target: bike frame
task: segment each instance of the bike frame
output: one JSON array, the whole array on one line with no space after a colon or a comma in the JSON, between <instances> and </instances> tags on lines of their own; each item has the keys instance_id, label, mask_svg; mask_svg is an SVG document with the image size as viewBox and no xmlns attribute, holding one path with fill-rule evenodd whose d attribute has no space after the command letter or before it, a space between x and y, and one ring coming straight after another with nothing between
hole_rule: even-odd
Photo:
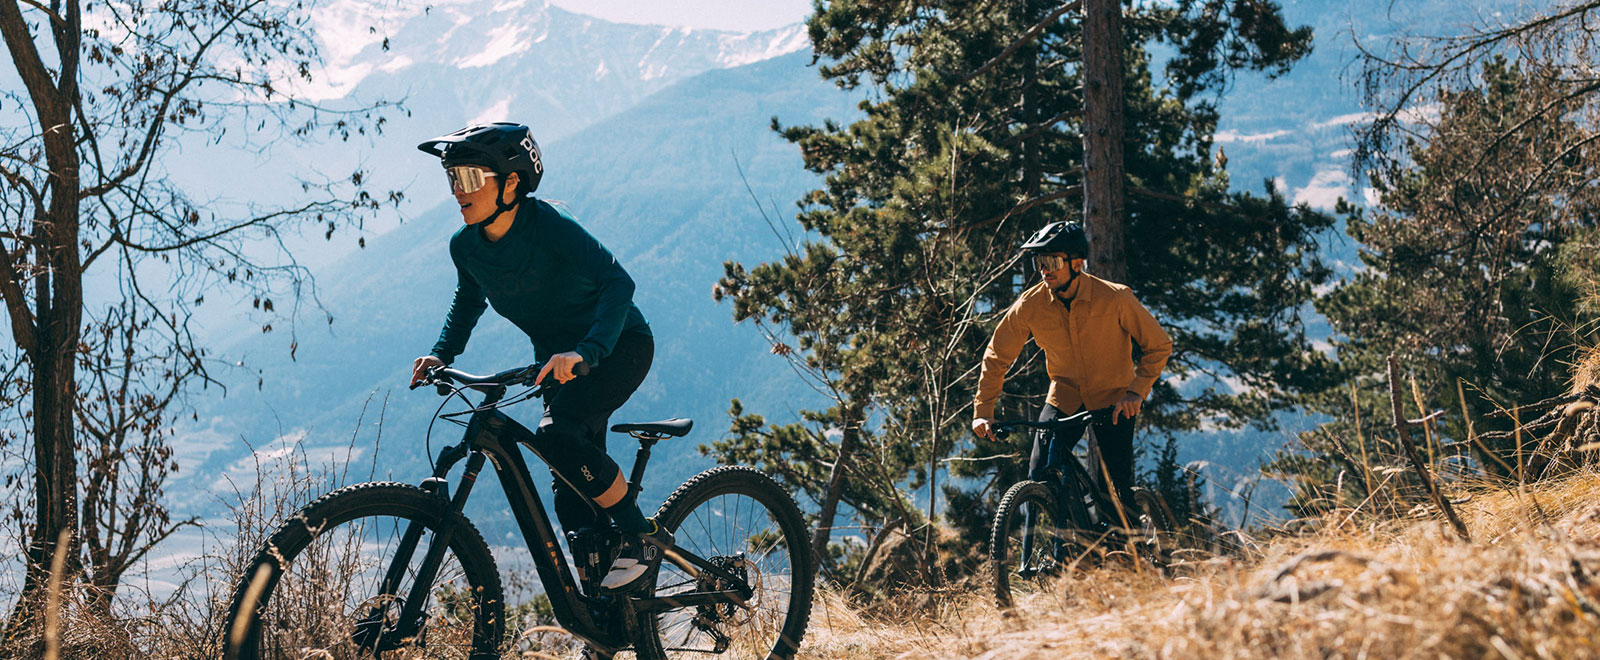
<instances>
[{"instance_id":1,"label":"bike frame","mask_svg":"<svg viewBox=\"0 0 1600 660\"><path fill-rule=\"evenodd\" d=\"M492 406L499 401L504 388L496 388L472 412L461 442L441 450L432 476L421 487L446 499L457 512L461 512L486 459L492 464L532 556L555 617L565 630L592 646L612 653L627 648L636 637L636 615L702 605L731 603L745 608L754 591L744 580L675 544L663 549L663 558L697 579L705 571L733 589L680 593L667 598L641 597L596 598L583 594L566 560L565 552L533 483L531 473L517 445L532 447L534 433ZM451 530L445 528L432 539L398 621L419 622L435 574L451 539ZM406 531L381 588L383 595L393 595L424 530L414 523ZM630 487L637 487L649 456L649 447L657 438L644 438L635 462ZM592 616L596 610L609 610L621 617L622 631L609 630ZM452 494L448 491L447 475L463 457L468 462ZM399 630L393 633L405 637L416 630Z\"/></svg>"},{"instance_id":2,"label":"bike frame","mask_svg":"<svg viewBox=\"0 0 1600 660\"><path fill-rule=\"evenodd\" d=\"M1008 431L1015 427L1030 428L1045 435L1040 447L1044 460L1037 470L1040 474L1030 473L1027 478L1044 484L1056 497L1059 504L1073 521L1075 527L1082 531L1090 531L1093 522L1083 501L1085 497L1096 497L1094 484L1082 462L1072 452L1062 452L1064 456L1060 464L1049 463L1054 443L1060 441L1058 432L1077 428L1089 433L1088 443L1097 443L1098 439L1089 428L1096 421L1095 416L1109 414L1110 408L1093 411L1086 411L1049 421L1025 421L1001 422L997 424ZM1024 557L1031 556L1033 544L1032 523L1033 512L1026 510L1021 551ZM1041 478L1048 475L1055 478ZM1058 469L1060 474L1053 474Z\"/></svg>"},{"instance_id":3,"label":"bike frame","mask_svg":"<svg viewBox=\"0 0 1600 660\"><path fill-rule=\"evenodd\" d=\"M1060 498L1078 527L1087 530L1093 522L1083 503L1084 497L1094 497L1096 489L1087 469L1075 454L1068 452L1059 464L1049 464L1048 457L1053 450L1050 445L1061 441L1058 435L1050 431L1044 431L1049 434L1043 450L1046 457L1045 465L1041 466L1041 476L1049 476L1054 478L1042 479L1030 474L1030 478L1042 482ZM1091 432L1089 442L1096 442Z\"/></svg>"}]
</instances>

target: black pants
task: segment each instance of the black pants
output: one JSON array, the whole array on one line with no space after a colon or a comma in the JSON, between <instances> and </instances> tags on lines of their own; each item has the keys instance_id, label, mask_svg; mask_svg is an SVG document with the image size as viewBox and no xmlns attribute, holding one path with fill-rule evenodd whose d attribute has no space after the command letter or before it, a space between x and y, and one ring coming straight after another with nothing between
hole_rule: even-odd
<instances>
[{"instance_id":1,"label":"black pants","mask_svg":"<svg viewBox=\"0 0 1600 660\"><path fill-rule=\"evenodd\" d=\"M1133 479L1133 436L1135 428L1135 418L1122 418L1115 423L1096 423L1092 425L1091 463L1085 466L1095 487L1103 492L1110 492L1105 483L1105 472L1109 472L1123 506L1130 509L1135 506L1131 490ZM1029 465L1029 479L1042 480L1048 473L1048 468L1065 464L1083 434L1082 427L1074 431L1041 432L1036 434ZM1039 416L1039 421L1050 421L1068 416L1052 405L1046 403ZM1094 460L1096 456L1105 463L1104 471ZM1114 512L1101 512L1110 515Z\"/></svg>"},{"instance_id":2,"label":"black pants","mask_svg":"<svg viewBox=\"0 0 1600 660\"><path fill-rule=\"evenodd\" d=\"M613 351L588 373L559 386L546 402L546 411L534 435L534 448L549 465L554 477L554 509L564 531L606 523L602 512L592 500L606 491L620 475L620 466L606 454L606 434L611 414L623 405L645 379L653 360L654 344L651 335L629 332L621 335Z\"/></svg>"}]
</instances>

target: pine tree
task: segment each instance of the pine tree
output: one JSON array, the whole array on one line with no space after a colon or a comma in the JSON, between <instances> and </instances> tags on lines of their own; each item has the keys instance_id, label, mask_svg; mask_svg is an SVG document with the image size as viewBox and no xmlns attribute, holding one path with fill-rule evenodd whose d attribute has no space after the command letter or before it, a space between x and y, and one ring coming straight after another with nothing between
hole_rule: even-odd
<instances>
[{"instance_id":1,"label":"pine tree","mask_svg":"<svg viewBox=\"0 0 1600 660\"><path fill-rule=\"evenodd\" d=\"M799 202L806 241L782 259L750 267L730 262L717 291L733 300L735 320L755 322L786 346L793 342L798 360L860 411L833 424L873 424L872 470L853 462L860 476L934 492L941 462L966 440L978 359L1000 312L1036 277L1016 255L1022 239L1049 221L1082 219L1082 27L1074 3L862 0L822 5L809 24L822 75L846 89L868 88L862 119L850 125L773 126L801 147L808 169L826 175L826 184ZM1317 258L1316 237L1333 224L1330 217L1291 206L1270 185L1263 196L1233 192L1209 155L1218 113L1205 95L1220 88L1235 69L1280 71L1309 50L1310 30L1286 28L1273 3L1182 2L1175 6L1140 7L1124 18L1123 130L1127 196L1128 283L1171 333L1177 349L1143 419L1162 432L1194 429L1204 422L1271 425L1271 413L1292 401L1299 390L1320 385L1323 360L1306 338L1299 315L1329 272ZM1002 486L1018 478L1029 449L1023 433L1007 444L979 441L951 471L963 475L988 475ZM1041 355L1025 354L1009 377L1000 417L1033 416L1046 390ZM713 448L723 458L749 460L797 451L738 434ZM1158 39L1178 46L1159 87L1148 46ZM826 444L814 453L844 465L849 454ZM870 509L861 512L871 522L895 513ZM1242 382L1242 390L1225 391L1224 380Z\"/></svg>"},{"instance_id":2,"label":"pine tree","mask_svg":"<svg viewBox=\"0 0 1600 660\"><path fill-rule=\"evenodd\" d=\"M1352 506L1383 490L1364 474L1403 462L1390 431L1385 359L1392 353L1401 357L1409 378L1401 385L1407 418L1421 417L1416 399L1426 411L1447 410L1440 441L1469 451L1476 464L1494 475L1520 476L1529 466L1519 467L1515 433L1495 437L1513 426L1511 418L1484 415L1497 409L1540 400L1563 393L1579 351L1598 340L1596 311L1586 306L1586 285L1597 271L1597 195L1591 182L1600 175L1595 126L1581 123L1580 84L1533 60L1523 64L1495 57L1484 61L1476 80L1435 90L1438 115L1415 123L1392 167L1374 167L1371 182L1380 204L1372 210L1348 209L1348 233L1360 244L1363 268L1316 302L1337 333L1333 342L1352 386L1319 396L1315 406L1337 419L1303 437L1309 455L1283 456L1272 468L1296 477L1304 485L1293 506L1305 514L1336 504ZM1524 433L1523 455L1534 451L1539 436ZM1474 420L1470 437L1463 407Z\"/></svg>"},{"instance_id":3,"label":"pine tree","mask_svg":"<svg viewBox=\"0 0 1600 660\"><path fill-rule=\"evenodd\" d=\"M1193 480L1179 461L1176 439L1169 437L1161 446L1149 479L1154 491L1165 501L1174 518L1173 523L1181 526L1200 513L1200 503L1196 501L1195 493L1192 487Z\"/></svg>"}]
</instances>

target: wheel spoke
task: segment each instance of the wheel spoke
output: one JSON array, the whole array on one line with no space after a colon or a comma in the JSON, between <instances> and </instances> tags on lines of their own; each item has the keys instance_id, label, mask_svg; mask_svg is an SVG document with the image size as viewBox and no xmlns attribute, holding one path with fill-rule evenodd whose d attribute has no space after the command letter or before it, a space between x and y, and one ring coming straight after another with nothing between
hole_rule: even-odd
<instances>
[{"instance_id":1,"label":"wheel spoke","mask_svg":"<svg viewBox=\"0 0 1600 660\"><path fill-rule=\"evenodd\" d=\"M804 619L809 613L810 577L803 522L788 496L766 477L746 468L719 468L692 479L663 506L667 521L678 523L675 532L679 544L737 577L755 593L743 606L730 602L665 610L644 624L660 641L659 655L641 653L641 657L703 657L708 654L731 658L790 657L793 644L783 634L788 628L796 640L803 631ZM665 564L655 592L658 597L676 593L721 591L739 585L721 581L712 571L704 571L697 580ZM775 512L775 502L788 505Z\"/></svg>"},{"instance_id":2,"label":"wheel spoke","mask_svg":"<svg viewBox=\"0 0 1600 660\"><path fill-rule=\"evenodd\" d=\"M257 613L255 643L239 650L240 657L255 660L302 658L373 658L464 659L496 648L500 629L500 588L493 561L476 530L456 513L451 524L450 547L429 583L417 620L401 620L419 569L444 517L434 496L414 488L397 484L362 484L312 503L273 537L275 544L261 554L283 565L282 575L265 595L266 605ZM411 525L419 525L419 541L399 572L400 582L388 591L381 587ZM232 611L240 611L241 588Z\"/></svg>"}]
</instances>

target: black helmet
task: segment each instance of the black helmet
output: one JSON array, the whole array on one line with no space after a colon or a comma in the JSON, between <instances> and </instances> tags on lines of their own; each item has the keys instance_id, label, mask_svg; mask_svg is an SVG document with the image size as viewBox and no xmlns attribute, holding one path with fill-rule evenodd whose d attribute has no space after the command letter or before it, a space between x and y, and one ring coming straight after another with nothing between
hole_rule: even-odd
<instances>
[{"instance_id":1,"label":"black helmet","mask_svg":"<svg viewBox=\"0 0 1600 660\"><path fill-rule=\"evenodd\" d=\"M1027 253L1034 254L1065 253L1070 259L1088 258L1088 244L1085 232L1080 224L1076 222L1061 221L1048 224L1024 242L1021 246L1021 250Z\"/></svg>"},{"instance_id":2,"label":"black helmet","mask_svg":"<svg viewBox=\"0 0 1600 660\"><path fill-rule=\"evenodd\" d=\"M460 165L480 165L502 175L517 172L526 185L526 192L531 193L537 189L543 174L543 167L541 153L530 129L525 125L503 122L470 126L419 144L418 149L442 159L444 167Z\"/></svg>"}]
</instances>

